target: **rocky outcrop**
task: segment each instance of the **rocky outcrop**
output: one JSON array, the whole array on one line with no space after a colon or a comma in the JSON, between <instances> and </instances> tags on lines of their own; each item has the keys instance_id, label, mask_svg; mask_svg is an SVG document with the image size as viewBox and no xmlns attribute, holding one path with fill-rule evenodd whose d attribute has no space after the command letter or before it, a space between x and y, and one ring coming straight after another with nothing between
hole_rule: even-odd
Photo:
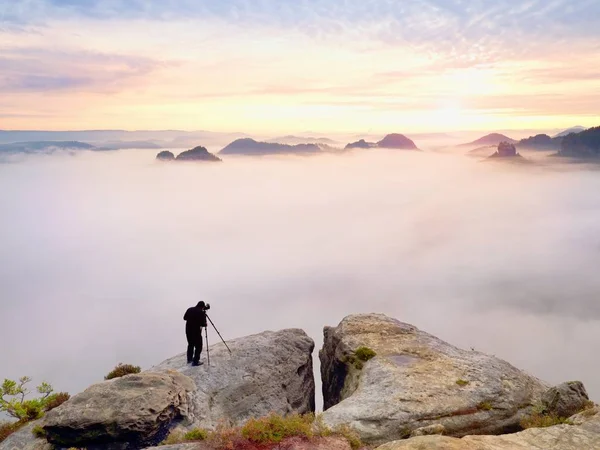
<instances>
[{"instance_id":1,"label":"rocky outcrop","mask_svg":"<svg viewBox=\"0 0 600 450\"><path fill-rule=\"evenodd\" d=\"M495 159L499 158L506 159L522 159L524 160L521 156L517 151L515 145L507 142L501 142L498 146L497 151L487 159Z\"/></svg>"},{"instance_id":2,"label":"rocky outcrop","mask_svg":"<svg viewBox=\"0 0 600 450\"><path fill-rule=\"evenodd\" d=\"M195 386L191 379L177 372L171 371L160 373L145 373L129 375L93 385L47 414L43 420L43 427L47 434L48 442L61 447L91 447L110 444L111 448L140 448L156 444L162 441L176 421L192 422L189 400L195 390Z\"/></svg>"},{"instance_id":3,"label":"rocky outcrop","mask_svg":"<svg viewBox=\"0 0 600 450\"><path fill-rule=\"evenodd\" d=\"M236 140L225 147L218 154L231 155L264 155L287 154L313 154L321 152L321 148L315 144L304 144L290 145L278 143L266 142L261 142L248 138L245 138Z\"/></svg>"},{"instance_id":4,"label":"rocky outcrop","mask_svg":"<svg viewBox=\"0 0 600 450\"><path fill-rule=\"evenodd\" d=\"M32 432L33 428L41 425L42 421L40 420L36 420L24 426L7 437L4 441L0 442L0 450L53 450L53 446L44 439L40 439L35 437Z\"/></svg>"},{"instance_id":5,"label":"rocky outcrop","mask_svg":"<svg viewBox=\"0 0 600 450\"><path fill-rule=\"evenodd\" d=\"M352 143L347 144L345 147L346 150L359 148L360 149L367 149L375 147L377 147L376 143L367 142L363 139L360 140Z\"/></svg>"},{"instance_id":6,"label":"rocky outcrop","mask_svg":"<svg viewBox=\"0 0 600 450\"><path fill-rule=\"evenodd\" d=\"M569 417L581 411L587 406L590 401L586 390L583 384L579 381L572 381L564 383L552 388L545 392L542 398L542 403L546 414L550 414L559 417Z\"/></svg>"},{"instance_id":7,"label":"rocky outcrop","mask_svg":"<svg viewBox=\"0 0 600 450\"><path fill-rule=\"evenodd\" d=\"M185 151L179 154L175 159L178 161L198 161L219 162L222 160L211 153L205 148L201 146L198 146L190 150Z\"/></svg>"},{"instance_id":8,"label":"rocky outcrop","mask_svg":"<svg viewBox=\"0 0 600 450\"><path fill-rule=\"evenodd\" d=\"M165 150L158 153L156 157L157 160L166 161L171 161L175 159L175 155L172 152L168 151Z\"/></svg>"},{"instance_id":9,"label":"rocky outcrop","mask_svg":"<svg viewBox=\"0 0 600 450\"><path fill-rule=\"evenodd\" d=\"M204 428L214 428L221 420L229 421L235 425L240 425L250 418L265 416L272 412L283 414L313 412L315 408L315 389L312 362L313 340L301 329L288 329L275 332L269 331L227 342L232 352L231 356L222 343L210 346L210 367L207 360L202 367L193 367L186 364L186 355L182 354L167 360L151 369L153 371L176 370L190 377L198 389L192 396L192 401L195 419L192 425Z\"/></svg>"},{"instance_id":10,"label":"rocky outcrop","mask_svg":"<svg viewBox=\"0 0 600 450\"><path fill-rule=\"evenodd\" d=\"M386 135L381 141L377 143L378 148L398 149L413 150L417 150L417 147L413 141L405 136L401 134L394 133Z\"/></svg>"},{"instance_id":11,"label":"rocky outcrop","mask_svg":"<svg viewBox=\"0 0 600 450\"><path fill-rule=\"evenodd\" d=\"M585 421L578 425L560 425L544 428L532 428L517 433L498 436L468 436L461 439L443 436L427 436L392 442L380 446L376 450L516 450L583 450L600 449L600 415L596 413L593 417L587 416Z\"/></svg>"},{"instance_id":12,"label":"rocky outcrop","mask_svg":"<svg viewBox=\"0 0 600 450\"><path fill-rule=\"evenodd\" d=\"M543 382L517 369L508 363L495 357L478 352L459 349L410 325L380 314L347 316L337 327L325 327L324 332L324 346L320 353L325 411L323 417L326 424L333 427L344 423L357 431L367 443L377 444L408 437L414 430L433 425L442 425L447 435L460 437L470 434L495 434L520 430L520 420L531 411L533 405L539 404L542 394L549 388ZM369 349L377 355L368 360L371 353Z\"/></svg>"}]
</instances>

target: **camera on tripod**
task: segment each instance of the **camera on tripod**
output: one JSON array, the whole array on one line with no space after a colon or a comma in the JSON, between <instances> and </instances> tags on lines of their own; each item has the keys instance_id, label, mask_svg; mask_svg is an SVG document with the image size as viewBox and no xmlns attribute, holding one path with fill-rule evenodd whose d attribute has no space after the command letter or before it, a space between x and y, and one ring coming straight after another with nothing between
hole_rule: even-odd
<instances>
[{"instance_id":1,"label":"camera on tripod","mask_svg":"<svg viewBox=\"0 0 600 450\"><path fill-rule=\"evenodd\" d=\"M204 311L206 311L210 309L210 304L208 303L207 302L204 306L200 305L200 308Z\"/></svg>"}]
</instances>

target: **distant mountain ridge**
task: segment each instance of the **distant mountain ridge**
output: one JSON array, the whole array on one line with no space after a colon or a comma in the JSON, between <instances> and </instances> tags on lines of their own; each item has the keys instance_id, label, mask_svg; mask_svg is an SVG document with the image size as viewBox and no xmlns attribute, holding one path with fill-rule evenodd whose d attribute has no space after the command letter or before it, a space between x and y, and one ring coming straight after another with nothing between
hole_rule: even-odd
<instances>
[{"instance_id":1,"label":"distant mountain ridge","mask_svg":"<svg viewBox=\"0 0 600 450\"><path fill-rule=\"evenodd\" d=\"M345 148L346 150L359 148L363 149L374 148L400 149L409 150L418 150L418 148L413 141L402 134L397 133L393 133L387 135L381 140L376 143L368 142L363 139L347 144Z\"/></svg>"},{"instance_id":2,"label":"distant mountain ridge","mask_svg":"<svg viewBox=\"0 0 600 450\"><path fill-rule=\"evenodd\" d=\"M588 128L581 126L575 126L570 128L569 128L553 136L553 138L557 138L566 136L572 133L579 133L586 130Z\"/></svg>"},{"instance_id":3,"label":"distant mountain ridge","mask_svg":"<svg viewBox=\"0 0 600 450\"><path fill-rule=\"evenodd\" d=\"M600 156L600 126L592 128L590 128L579 133L571 133L563 138L559 155L573 157L596 157Z\"/></svg>"},{"instance_id":4,"label":"distant mountain ridge","mask_svg":"<svg viewBox=\"0 0 600 450\"><path fill-rule=\"evenodd\" d=\"M498 146L502 142L506 142L510 144L514 144L518 142L518 141L499 133L490 133L474 141L460 145L460 147L469 147Z\"/></svg>"},{"instance_id":5,"label":"distant mountain ridge","mask_svg":"<svg viewBox=\"0 0 600 450\"><path fill-rule=\"evenodd\" d=\"M99 150L94 146L87 143L76 141L33 141L29 142L18 142L7 144L0 144L0 152L11 153L30 153L49 152L57 150Z\"/></svg>"},{"instance_id":6,"label":"distant mountain ridge","mask_svg":"<svg viewBox=\"0 0 600 450\"><path fill-rule=\"evenodd\" d=\"M236 140L229 144L217 153L224 155L265 155L288 154L316 154L322 151L318 145L314 144L302 144L292 145L268 142L257 141L251 138L244 138Z\"/></svg>"}]
</instances>

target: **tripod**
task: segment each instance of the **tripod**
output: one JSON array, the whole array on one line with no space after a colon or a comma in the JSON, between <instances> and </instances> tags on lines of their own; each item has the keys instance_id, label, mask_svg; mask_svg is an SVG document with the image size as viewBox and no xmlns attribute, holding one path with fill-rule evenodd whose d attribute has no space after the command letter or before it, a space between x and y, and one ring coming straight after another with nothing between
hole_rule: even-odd
<instances>
[{"instance_id":1,"label":"tripod","mask_svg":"<svg viewBox=\"0 0 600 450\"><path fill-rule=\"evenodd\" d=\"M210 318L207 313L206 315L207 319L215 330L231 355L232 353L230 349L211 319ZM209 367L210 365L210 355L209 351L208 334L208 330L207 332L208 327L205 327L206 344L207 356L207 362Z\"/></svg>"}]
</instances>

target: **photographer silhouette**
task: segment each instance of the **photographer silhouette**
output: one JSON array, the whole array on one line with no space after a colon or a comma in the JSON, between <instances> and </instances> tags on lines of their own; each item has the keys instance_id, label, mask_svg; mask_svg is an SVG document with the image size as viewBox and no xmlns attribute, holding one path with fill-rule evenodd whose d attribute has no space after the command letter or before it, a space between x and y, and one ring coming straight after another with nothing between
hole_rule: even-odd
<instances>
[{"instance_id":1,"label":"photographer silhouette","mask_svg":"<svg viewBox=\"0 0 600 450\"><path fill-rule=\"evenodd\" d=\"M190 307L185 313L183 318L186 322L186 335L188 344L187 351L187 362L192 364L194 366L199 366L203 364L200 360L200 356L203 347L202 328L207 326L207 319L206 310L210 309L210 304L206 304L204 301L200 301L195 307Z\"/></svg>"}]
</instances>

